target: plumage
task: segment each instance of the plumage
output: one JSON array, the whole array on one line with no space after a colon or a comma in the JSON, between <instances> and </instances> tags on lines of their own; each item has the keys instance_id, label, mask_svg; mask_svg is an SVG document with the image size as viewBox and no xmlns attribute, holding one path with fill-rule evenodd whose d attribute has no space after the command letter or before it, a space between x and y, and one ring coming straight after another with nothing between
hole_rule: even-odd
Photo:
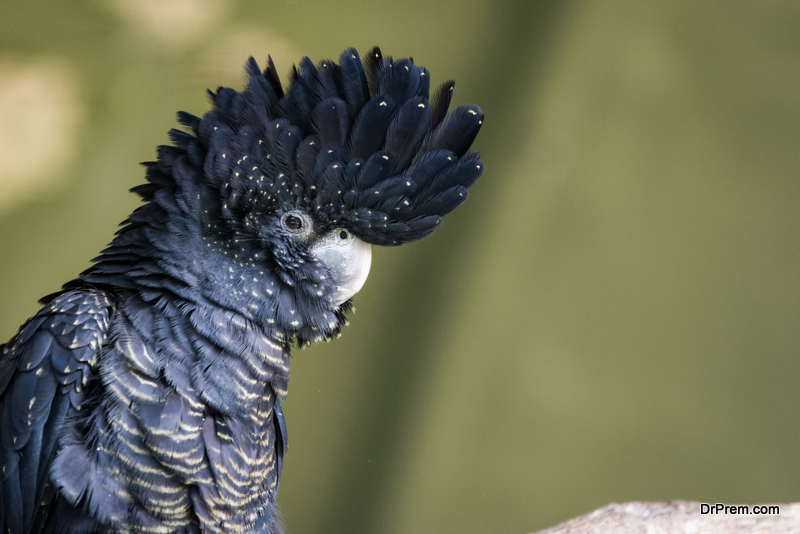
<instances>
[{"instance_id":1,"label":"plumage","mask_svg":"<svg viewBox=\"0 0 800 534\"><path fill-rule=\"evenodd\" d=\"M341 145L343 141L346 137L350 126L350 121L346 105L344 101L337 97L330 97L319 103L314 110L312 117L312 122L318 138L323 145Z\"/></svg>"},{"instance_id":2,"label":"plumage","mask_svg":"<svg viewBox=\"0 0 800 534\"><path fill-rule=\"evenodd\" d=\"M369 99L369 89L363 66L360 57L355 49L351 48L342 52L336 71L336 79L340 94L343 100L347 103L349 115L352 120L363 106L365 102Z\"/></svg>"},{"instance_id":3,"label":"plumage","mask_svg":"<svg viewBox=\"0 0 800 534\"><path fill-rule=\"evenodd\" d=\"M348 144L345 157L349 159L354 158L365 159L379 150L384 144L387 130L397 106L396 101L387 95L379 95L368 102L362 109L356 119L351 133L348 140Z\"/></svg>"},{"instance_id":4,"label":"plumage","mask_svg":"<svg viewBox=\"0 0 800 534\"><path fill-rule=\"evenodd\" d=\"M435 129L442 121L445 117L449 108L450 103L453 94L455 82L451 80L449 80L440 85L439 87L431 98L432 116L428 130L429 132Z\"/></svg>"},{"instance_id":5,"label":"plumage","mask_svg":"<svg viewBox=\"0 0 800 534\"><path fill-rule=\"evenodd\" d=\"M406 101L398 110L387 131L386 140L386 151L394 156L396 169L401 169L407 167L418 152L431 119L431 109L427 98L423 96L414 96Z\"/></svg>"},{"instance_id":6,"label":"plumage","mask_svg":"<svg viewBox=\"0 0 800 534\"><path fill-rule=\"evenodd\" d=\"M423 150L427 151L434 150L448 150L459 157L465 154L474 140L483 122L483 114L477 106L470 105L459 107L450 114L431 132L423 146Z\"/></svg>"},{"instance_id":7,"label":"plumage","mask_svg":"<svg viewBox=\"0 0 800 534\"><path fill-rule=\"evenodd\" d=\"M374 48L361 62L355 49L344 50L338 62L302 60L284 91L271 57L263 71L252 57L244 67L249 80L243 92L223 87L208 93L213 107L202 118L180 111L181 128L168 132L171 145L158 147L156 161L145 163L147 183L131 189L144 200L89 269L41 302L43 307L0 351L0 524L3 533L282 533L276 499L288 436L280 400L287 395L291 347L338 336L369 268L370 245L397 245L427 236L441 223L441 217L461 204L484 169L478 155L467 152L484 119L477 106L463 106L447 116L453 82L446 82L429 102L430 73L409 59L394 60Z\"/></svg>"}]
</instances>

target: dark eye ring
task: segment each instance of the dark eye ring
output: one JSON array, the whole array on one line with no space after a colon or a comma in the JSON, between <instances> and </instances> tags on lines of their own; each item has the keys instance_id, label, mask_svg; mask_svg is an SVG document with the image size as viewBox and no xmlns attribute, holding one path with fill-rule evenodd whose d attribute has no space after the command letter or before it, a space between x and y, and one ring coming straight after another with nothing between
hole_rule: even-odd
<instances>
[{"instance_id":1,"label":"dark eye ring","mask_svg":"<svg viewBox=\"0 0 800 534\"><path fill-rule=\"evenodd\" d=\"M294 215L290 215L286 217L285 222L286 226L291 229L296 230L302 228L303 222L301 218Z\"/></svg>"},{"instance_id":2,"label":"dark eye ring","mask_svg":"<svg viewBox=\"0 0 800 534\"><path fill-rule=\"evenodd\" d=\"M346 230L342 230L339 235L342 240L347 239L349 236L348 232Z\"/></svg>"}]
</instances>

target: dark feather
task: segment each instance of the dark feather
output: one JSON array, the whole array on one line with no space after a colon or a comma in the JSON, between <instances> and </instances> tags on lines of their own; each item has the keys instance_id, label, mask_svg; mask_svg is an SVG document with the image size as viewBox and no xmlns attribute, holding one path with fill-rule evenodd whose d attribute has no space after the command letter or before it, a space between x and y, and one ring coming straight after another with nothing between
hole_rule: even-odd
<instances>
[{"instance_id":1,"label":"dark feather","mask_svg":"<svg viewBox=\"0 0 800 534\"><path fill-rule=\"evenodd\" d=\"M448 80L438 87L431 100L432 114L429 128L429 132L435 130L446 116L452 98L455 82L451 80Z\"/></svg>"},{"instance_id":2,"label":"dark feather","mask_svg":"<svg viewBox=\"0 0 800 534\"><path fill-rule=\"evenodd\" d=\"M372 98L379 94L380 77L382 73L384 62L380 48L376 46L367 53L364 57L366 79L368 83L369 94Z\"/></svg>"},{"instance_id":3,"label":"dark feather","mask_svg":"<svg viewBox=\"0 0 800 534\"><path fill-rule=\"evenodd\" d=\"M314 99L316 103L332 98L339 98L336 83L336 66L334 62L330 60L322 60L318 64L310 75L304 73L312 95L314 95Z\"/></svg>"},{"instance_id":4,"label":"dark feather","mask_svg":"<svg viewBox=\"0 0 800 534\"><path fill-rule=\"evenodd\" d=\"M280 100L284 95L283 89L281 85L280 79L272 59L271 56L268 56L267 64L267 68L263 71L263 76L272 87L275 94Z\"/></svg>"},{"instance_id":5,"label":"dark feather","mask_svg":"<svg viewBox=\"0 0 800 534\"><path fill-rule=\"evenodd\" d=\"M277 466L278 478L280 478L283 462L283 458L288 449L288 433L285 418L280 402L277 397L273 409L273 417L276 435L276 446Z\"/></svg>"},{"instance_id":6,"label":"dark feather","mask_svg":"<svg viewBox=\"0 0 800 534\"><path fill-rule=\"evenodd\" d=\"M454 186L435 195L424 199L423 201L416 204L414 212L421 215L436 215L441 216L453 210L465 201L467 197L467 189L461 186Z\"/></svg>"},{"instance_id":7,"label":"dark feather","mask_svg":"<svg viewBox=\"0 0 800 534\"><path fill-rule=\"evenodd\" d=\"M201 119L189 113L180 110L177 114L177 121L184 126L191 129L194 134L196 135L199 129Z\"/></svg>"},{"instance_id":8,"label":"dark feather","mask_svg":"<svg viewBox=\"0 0 800 534\"><path fill-rule=\"evenodd\" d=\"M460 157L466 153L477 135L483 122L483 114L477 106L471 105L469 106L461 106L448 116L444 120L430 135L423 146L423 151L442 150L448 150Z\"/></svg>"},{"instance_id":9,"label":"dark feather","mask_svg":"<svg viewBox=\"0 0 800 534\"><path fill-rule=\"evenodd\" d=\"M366 159L376 152L383 146L387 130L396 107L395 101L389 97L380 96L370 100L361 111L358 116L348 140L348 150L347 155L348 159L355 158Z\"/></svg>"},{"instance_id":10,"label":"dark feather","mask_svg":"<svg viewBox=\"0 0 800 534\"><path fill-rule=\"evenodd\" d=\"M427 91L423 92L420 91L422 86L420 78L425 76L425 73L420 71L410 60L404 59L385 64L380 74L378 94L384 94L391 97L398 102L404 102L417 96L421 96L427 99L428 95Z\"/></svg>"},{"instance_id":11,"label":"dark feather","mask_svg":"<svg viewBox=\"0 0 800 534\"><path fill-rule=\"evenodd\" d=\"M301 128L303 131L307 131L310 123L313 102L304 85L298 82L293 82L284 98L282 98L276 107L275 112L276 116L282 117Z\"/></svg>"},{"instance_id":12,"label":"dark feather","mask_svg":"<svg viewBox=\"0 0 800 534\"><path fill-rule=\"evenodd\" d=\"M319 152L321 148L321 142L318 136L312 135L303 140L297 149L296 162L296 167L299 177L305 181L309 185L313 178L313 172Z\"/></svg>"},{"instance_id":13,"label":"dark feather","mask_svg":"<svg viewBox=\"0 0 800 534\"><path fill-rule=\"evenodd\" d=\"M407 101L398 109L387 131L385 146L385 150L394 156L397 171L405 169L411 162L418 152L429 124L431 113L430 106L426 98L422 96L417 96Z\"/></svg>"},{"instance_id":14,"label":"dark feather","mask_svg":"<svg viewBox=\"0 0 800 534\"><path fill-rule=\"evenodd\" d=\"M350 127L350 121L346 104L339 98L335 97L331 97L319 103L313 112L312 123L318 138L323 145L341 145L346 138Z\"/></svg>"},{"instance_id":15,"label":"dark feather","mask_svg":"<svg viewBox=\"0 0 800 534\"><path fill-rule=\"evenodd\" d=\"M395 163L389 153L381 152L376 152L370 156L364 165L359 175L356 186L358 190L362 192L363 198L368 199L366 203L371 204L373 199L382 195L380 191L374 191L374 185L388 178L392 173L395 167Z\"/></svg>"},{"instance_id":16,"label":"dark feather","mask_svg":"<svg viewBox=\"0 0 800 534\"><path fill-rule=\"evenodd\" d=\"M2 439L0 450L0 465L4 467L3 502L5 509L5 531L26 532L32 523L47 483L46 475L53 458L58 431L67 413L64 401L66 396L78 394L82 399L85 382L81 379L71 386L66 394L60 390L57 377L68 374L89 379L93 373L89 364L75 358L94 360L94 355L84 352L92 344L95 354L107 323L111 301L101 292L68 292L57 297L21 330L20 334L4 347L9 350L0 361L0 369L13 369L8 389L0 397L0 432ZM9 514L9 505L15 510Z\"/></svg>"},{"instance_id":17,"label":"dark feather","mask_svg":"<svg viewBox=\"0 0 800 534\"><path fill-rule=\"evenodd\" d=\"M359 111L369 98L369 88L362 64L357 51L350 47L341 54L338 67L336 74L337 85L340 93L347 104L350 118L354 119Z\"/></svg>"}]
</instances>

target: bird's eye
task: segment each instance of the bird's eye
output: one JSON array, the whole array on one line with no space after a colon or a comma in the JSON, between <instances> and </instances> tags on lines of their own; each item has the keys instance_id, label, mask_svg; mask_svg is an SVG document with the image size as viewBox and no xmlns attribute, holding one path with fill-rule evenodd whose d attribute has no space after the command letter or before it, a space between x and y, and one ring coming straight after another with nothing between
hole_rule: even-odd
<instances>
[{"instance_id":1,"label":"bird's eye","mask_svg":"<svg viewBox=\"0 0 800 534\"><path fill-rule=\"evenodd\" d=\"M339 235L339 237L343 240L348 238L349 236L348 232L346 230L342 230Z\"/></svg>"},{"instance_id":2,"label":"bird's eye","mask_svg":"<svg viewBox=\"0 0 800 534\"><path fill-rule=\"evenodd\" d=\"M296 230L302 228L302 221L299 217L292 215L288 215L290 216L286 217L285 223L288 228Z\"/></svg>"},{"instance_id":3,"label":"bird's eye","mask_svg":"<svg viewBox=\"0 0 800 534\"><path fill-rule=\"evenodd\" d=\"M313 224L309 216L300 210L293 210L283 214L280 221L282 226L295 240L307 238L313 231Z\"/></svg>"}]
</instances>

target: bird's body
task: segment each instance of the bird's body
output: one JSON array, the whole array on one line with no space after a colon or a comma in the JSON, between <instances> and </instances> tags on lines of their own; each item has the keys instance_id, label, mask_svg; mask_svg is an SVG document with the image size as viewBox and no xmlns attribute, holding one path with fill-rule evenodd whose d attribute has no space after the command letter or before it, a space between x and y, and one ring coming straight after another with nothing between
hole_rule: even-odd
<instances>
[{"instance_id":1,"label":"bird's body","mask_svg":"<svg viewBox=\"0 0 800 534\"><path fill-rule=\"evenodd\" d=\"M99 533L282 533L275 502L287 437L279 400L287 394L290 347L336 336L369 269L369 244L394 245L426 236L438 226L441 216L461 204L484 169L477 155L466 153L483 120L478 108L466 105L445 117L453 84L444 84L431 105L428 101L428 72L411 61L382 58L376 48L368 55L366 73L353 49L343 52L339 63L302 61L285 96L271 63L262 74L253 60L248 64L249 84L243 93L223 88L212 94L214 109L201 119L184 113L178 118L192 133L171 131L173 146L160 147L158 161L148 164L148 183L135 189L145 200L90 269L43 301L43 308L0 350L0 522L4 534L52 532Z\"/></svg>"}]
</instances>

